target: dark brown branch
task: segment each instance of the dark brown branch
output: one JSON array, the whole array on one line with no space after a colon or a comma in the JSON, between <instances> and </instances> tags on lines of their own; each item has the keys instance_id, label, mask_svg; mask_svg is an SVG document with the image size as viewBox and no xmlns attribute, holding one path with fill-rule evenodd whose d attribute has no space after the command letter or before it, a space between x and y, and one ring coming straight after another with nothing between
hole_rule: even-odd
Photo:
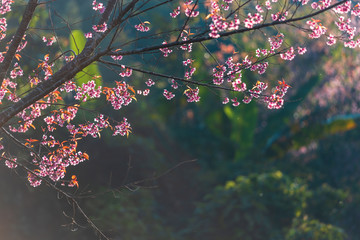
<instances>
[{"instance_id":1,"label":"dark brown branch","mask_svg":"<svg viewBox=\"0 0 360 240\"><path fill-rule=\"evenodd\" d=\"M8 50L0 67L0 80L2 81L5 77L9 69L13 59L24 35L33 16L33 14L38 4L38 0L30 0L27 5L23 15L22 19L18 28L13 38Z\"/></svg>"},{"instance_id":2,"label":"dark brown branch","mask_svg":"<svg viewBox=\"0 0 360 240\"><path fill-rule=\"evenodd\" d=\"M139 0L133 0L120 14L118 18L112 23L110 28L105 32L101 34L97 34L93 39L88 39L84 48L82 52L72 61L68 63L64 66L58 71L48 80L39 84L37 87L32 90L24 97L17 102L13 104L8 108L0 113L0 127L5 126L3 125L18 113L25 109L29 106L42 98L60 86L67 81L73 78L76 74L89 65L94 62L101 57L105 53L94 54L95 49L102 41L111 31L116 25L120 23L122 18L126 13L132 9ZM110 1L106 9L113 9L116 1ZM108 18L110 13L107 13L107 18L105 15L105 19Z\"/></svg>"},{"instance_id":3,"label":"dark brown branch","mask_svg":"<svg viewBox=\"0 0 360 240\"><path fill-rule=\"evenodd\" d=\"M124 67L134 70L133 71L139 72L150 75L164 78L177 80L178 81L190 84L212 88L220 89L230 91L234 91L230 88L228 88L216 85L201 82L197 82L190 80L186 80L188 79L181 78L174 76L154 72L127 66ZM113 62L109 62L104 60L99 60L99 62L112 66L120 67L124 64L118 64Z\"/></svg>"},{"instance_id":4,"label":"dark brown branch","mask_svg":"<svg viewBox=\"0 0 360 240\"><path fill-rule=\"evenodd\" d=\"M191 16L195 9L198 3L198 0L196 0L196 1L193 6L189 14L189 15L183 25L182 29L179 34L176 40L176 42L179 41L180 37L181 37L182 33L185 29L185 28L191 17Z\"/></svg>"},{"instance_id":5,"label":"dark brown branch","mask_svg":"<svg viewBox=\"0 0 360 240\"><path fill-rule=\"evenodd\" d=\"M111 13L112 12L117 1L118 0L110 0L108 3L104 12L102 15L101 20L100 19L99 24L101 24L108 21L109 17L110 17Z\"/></svg>"},{"instance_id":6,"label":"dark brown branch","mask_svg":"<svg viewBox=\"0 0 360 240\"><path fill-rule=\"evenodd\" d=\"M145 70L117 63L107 61L100 59L97 61L99 62L109 66L113 66L120 67L125 66L125 67L133 70L134 71L155 76L169 79L173 79L181 82L195 85L200 86L216 89L227 90L225 91L235 92L239 93L240 92L234 90L234 89L217 85L206 83L199 81L195 81L170 75L163 74ZM275 53L256 60L253 64L253 65L257 64L277 55L278 55L287 50L288 49L283 50ZM234 73L238 73L244 69L244 67L242 67L237 71ZM246 91L247 94L250 91ZM259 96L263 96L261 93Z\"/></svg>"},{"instance_id":7,"label":"dark brown branch","mask_svg":"<svg viewBox=\"0 0 360 240\"><path fill-rule=\"evenodd\" d=\"M4 159L15 164L19 166L23 169L28 173L32 174L35 177L45 182L49 187L53 189L58 193L63 195L79 210L82 215L94 230L106 240L110 240L94 223L87 215L77 201L74 196L68 193L57 187L47 179L43 177L38 176L35 172L23 164L19 162L16 162L11 159L6 158L2 156L1 155L0 159ZM2 129L5 133L9 137L17 144L29 150L29 148L23 144L16 138L8 132L6 130ZM35 155L37 158L42 159L39 155L32 151Z\"/></svg>"},{"instance_id":8,"label":"dark brown branch","mask_svg":"<svg viewBox=\"0 0 360 240\"><path fill-rule=\"evenodd\" d=\"M92 49L86 49L72 61L68 63L57 72L48 80L41 83L24 97L17 102L13 104L8 108L0 113L0 128L8 121L18 113L56 89L57 88L67 81L73 78L76 74L96 60L101 56L97 56L99 55L92 56Z\"/></svg>"},{"instance_id":9,"label":"dark brown branch","mask_svg":"<svg viewBox=\"0 0 360 240\"><path fill-rule=\"evenodd\" d=\"M136 12L130 15L132 16L129 17L133 17L141 14L145 12L149 12L147 11L152 10L167 3L174 1L175 0L167 0L167 1L157 4L148 8L142 10L138 12Z\"/></svg>"},{"instance_id":10,"label":"dark brown branch","mask_svg":"<svg viewBox=\"0 0 360 240\"><path fill-rule=\"evenodd\" d=\"M125 187L130 190L132 189L130 188L134 186L137 187L144 187L139 185L142 183L143 183L157 180L165 176L176 169L183 165L188 163L192 163L197 161L197 159L191 159L193 160L189 160L183 161L177 164L173 167L158 175L144 179L135 181L127 184L123 186Z\"/></svg>"},{"instance_id":11,"label":"dark brown branch","mask_svg":"<svg viewBox=\"0 0 360 240\"><path fill-rule=\"evenodd\" d=\"M343 0L329 7L307 15L300 17L296 18L288 19L284 21L275 21L270 23L266 23L254 26L253 28L244 28L237 30L221 33L219 32L220 38L247 32L264 28L269 27L280 25L284 25L292 23L313 17L322 13L330 10L346 2L348 0ZM209 36L205 36L203 37L194 38L184 41L177 41L165 44L158 45L127 51L120 51L115 53L111 53L111 55L122 55L122 56L138 54L155 50L159 50L161 48L166 48L178 46L186 44L201 42L215 39Z\"/></svg>"}]
</instances>

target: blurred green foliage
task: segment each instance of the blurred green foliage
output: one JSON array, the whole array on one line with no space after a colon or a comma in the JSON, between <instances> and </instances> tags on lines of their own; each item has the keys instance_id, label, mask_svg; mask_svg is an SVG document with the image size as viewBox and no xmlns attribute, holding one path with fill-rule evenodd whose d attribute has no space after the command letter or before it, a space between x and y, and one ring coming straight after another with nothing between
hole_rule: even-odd
<instances>
[{"instance_id":1,"label":"blurred green foliage","mask_svg":"<svg viewBox=\"0 0 360 240\"><path fill-rule=\"evenodd\" d=\"M298 219L294 221L293 226L287 235L286 240L346 240L346 235L342 229L329 224L322 223L317 220L310 220L304 219L298 220Z\"/></svg>"},{"instance_id":2,"label":"blurred green foliage","mask_svg":"<svg viewBox=\"0 0 360 240\"><path fill-rule=\"evenodd\" d=\"M100 198L95 198L94 201L89 201L86 207L93 209L92 216L96 224L107 233L115 238L118 236L122 239L136 240L139 239L154 239L150 236L156 234L156 239L164 239L172 240L170 229L163 226L162 220L155 212L155 201L149 190L145 191L127 192L123 191L121 192L111 191L106 192L108 189L102 189L105 191L104 195Z\"/></svg>"},{"instance_id":3,"label":"blurred green foliage","mask_svg":"<svg viewBox=\"0 0 360 240\"><path fill-rule=\"evenodd\" d=\"M195 233L195 237L190 239L197 239L204 236L208 239L229 239L260 240L266 238L270 240L274 239L283 239L284 234L291 225L292 219L302 214L306 206L306 199L309 194L306 186L297 179L293 180L286 176L280 171L275 172L259 174L251 174L248 176L239 176L233 181L229 181L223 186L219 186L211 193L206 196L204 202L199 204L195 213L193 220L193 224L190 225L190 233Z\"/></svg>"}]
</instances>

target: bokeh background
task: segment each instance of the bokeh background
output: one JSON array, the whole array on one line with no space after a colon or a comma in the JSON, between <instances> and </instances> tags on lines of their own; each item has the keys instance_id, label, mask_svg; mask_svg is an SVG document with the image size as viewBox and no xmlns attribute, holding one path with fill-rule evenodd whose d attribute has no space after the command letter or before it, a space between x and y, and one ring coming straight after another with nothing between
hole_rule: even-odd
<instances>
[{"instance_id":1,"label":"bokeh background","mask_svg":"<svg viewBox=\"0 0 360 240\"><path fill-rule=\"evenodd\" d=\"M154 79L157 83L149 95L116 112L101 102L95 102L87 107L99 109L117 119L127 118L134 131L128 138L112 137L111 133L103 132L101 139L88 139L79 146L92 157L89 161L71 169L68 174L76 174L80 183L77 193L80 197L80 203L98 226L113 239L139 240L144 239L182 239L301 240L331 240L360 239L360 142L359 119L360 61L358 52L345 50L340 46L329 48L322 41L304 42L308 49L308 53L290 62L276 60L270 61L270 71L260 76L247 71L242 74L249 85L261 80L276 84L278 80L284 79L291 87L284 106L281 110L268 110L263 102L255 102L237 107L222 104L222 99L227 93L205 88L200 89L201 102L188 104L180 89L173 101L167 101L162 95L163 88L172 85L168 80ZM4 164L0 169L0 229L1 239L17 240L48 239L99 239L79 213L77 219L78 227L71 223L72 208L62 196L45 186L34 189L28 185L25 174L18 170L9 170ZM59 41L50 51L58 51L58 45L65 49L73 48L69 28L60 28L54 32L37 29L49 27L49 15L55 24L62 25L65 20L71 23L71 30L77 30L79 35L89 30L94 20L88 17L92 6L86 1L55 1L47 7L42 7L37 11L29 36L31 48L25 53L35 59L43 59L44 47L41 38L42 34L57 34ZM255 32L216 42L206 43L207 47L220 62L237 50L240 58L256 46L266 46L262 33ZM142 67L146 62L146 69L182 76L183 70L178 67L182 59L177 51L161 62L156 54L124 59L127 64ZM200 46L194 45L193 55L197 79L210 79L210 70L214 64L213 58ZM142 16L142 21L151 19L151 24L154 28L165 29L175 27L163 20L170 10L170 6L152 16ZM104 66L95 65L87 70L102 74L104 84L120 79L117 74ZM9 26L15 26L21 16L23 5L15 6ZM136 75L132 83L137 88L145 88L144 82L148 76ZM118 43L139 34L129 31L125 31ZM289 30L290 37L286 44L298 41L298 37ZM148 39L129 47L141 46L157 39ZM86 76L78 76L79 81L86 81ZM53 12L59 13L63 19L57 18ZM84 113L85 117L92 118L91 113ZM29 61L29 66L36 63Z\"/></svg>"}]
</instances>

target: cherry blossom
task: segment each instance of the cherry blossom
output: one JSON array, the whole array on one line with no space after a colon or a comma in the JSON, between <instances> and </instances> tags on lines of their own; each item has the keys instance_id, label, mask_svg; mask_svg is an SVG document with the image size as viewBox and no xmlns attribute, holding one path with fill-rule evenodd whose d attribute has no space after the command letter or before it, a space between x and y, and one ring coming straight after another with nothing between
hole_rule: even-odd
<instances>
[{"instance_id":1,"label":"cherry blossom","mask_svg":"<svg viewBox=\"0 0 360 240\"><path fill-rule=\"evenodd\" d=\"M171 92L166 89L164 89L163 96L168 100L170 100L176 96Z\"/></svg>"},{"instance_id":2,"label":"cherry blossom","mask_svg":"<svg viewBox=\"0 0 360 240\"><path fill-rule=\"evenodd\" d=\"M188 87L188 89L186 89L184 93L187 97L188 98L187 101L190 102L198 102L200 101L200 97L198 96L199 92L198 86L196 89L191 89L193 88Z\"/></svg>"},{"instance_id":3,"label":"cherry blossom","mask_svg":"<svg viewBox=\"0 0 360 240\"><path fill-rule=\"evenodd\" d=\"M182 93L176 95L192 104L205 100L198 95L201 87L214 89L220 97L222 103L237 107L242 102L247 104L254 100L265 105L269 109L278 109L286 107L286 95L290 87L284 80L276 82L269 80L267 73L276 61L292 61L296 55L304 55L311 49L306 46L316 39L330 46L338 44L348 48L356 48L360 46L357 25L360 14L360 5L349 1L338 3L328 0L320 1L298 0L284 8L281 2L276 0L256 1L245 1L242 7L239 1L228 0L216 1L194 1L190 0L170 1L166 4L167 12L165 21L170 21L166 33L152 24L150 33L150 14L142 14L142 11L160 11L161 4L148 9L135 1L126 3L121 7L111 8L111 1L104 3L93 0L88 4L95 11L92 26L85 30L86 46L84 51L78 54L58 50L62 45L53 45L59 37L51 36L55 32L45 31L29 35L29 44L33 41L42 41L42 45L51 46L33 58L34 66L29 68L28 56L22 56L23 50L28 48L28 38L25 31L17 40L9 66L5 71L0 89L0 102L6 110L10 104L21 103L29 93L44 92L39 98L20 107L12 116L12 121L3 126L18 135L35 133L40 139L28 139L23 141L28 148L42 147L37 156L30 154L33 165L27 176L30 186L38 187L45 178L65 186L80 187L76 176L66 179L66 169L70 166L75 166L90 159L86 153L78 149L78 142L90 138L99 138L104 131L109 131L115 136L130 136L132 128L125 116L119 120L90 110L91 117L81 119L81 112L86 111L93 107L89 100L105 103L114 110L120 110L131 103L145 99L141 96L149 96L151 86L154 93L160 90L164 97L168 100L174 99L176 91ZM15 40L15 36L8 36L8 21L6 13L10 12L13 1L3 0L0 5L0 27L0 41L4 40L0 54L0 63L7 65L5 59L11 46ZM104 65L118 74L112 79L102 81L97 76L85 81L77 78L77 73L96 61ZM147 64L147 55L155 58L159 65L174 60L179 70L172 73L151 69L152 65ZM7 154L5 164L11 168L22 165L15 157L9 155L0 143L0 150ZM291 33L290 28L297 32L296 41L286 35ZM69 138L60 138L58 132L65 130ZM242 33L245 37L244 42L235 40ZM68 76L56 82L51 82L58 76ZM263 43L251 38L256 35ZM43 89L46 84L51 85L51 89ZM126 15L118 14L128 8ZM63 69L71 70L71 76ZM295 19L305 16L301 21ZM123 41L125 31L127 40ZM205 61L199 61L203 56Z\"/></svg>"}]
</instances>

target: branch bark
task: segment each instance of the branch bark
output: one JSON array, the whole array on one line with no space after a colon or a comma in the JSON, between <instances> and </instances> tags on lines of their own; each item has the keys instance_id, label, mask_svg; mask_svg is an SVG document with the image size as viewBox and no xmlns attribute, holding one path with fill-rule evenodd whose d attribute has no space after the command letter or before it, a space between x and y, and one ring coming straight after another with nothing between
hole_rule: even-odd
<instances>
[{"instance_id":1,"label":"branch bark","mask_svg":"<svg viewBox=\"0 0 360 240\"><path fill-rule=\"evenodd\" d=\"M284 21L275 21L270 23L266 23L254 26L253 28L244 28L232 31L227 32L219 33L220 37L221 38L233 35L247 32L264 28L269 27L280 25L284 25L292 23L311 18L322 13L330 10L348 1L349 0L343 0L329 7L301 17L288 19ZM175 41L170 43L152 46L133 50L129 51L120 51L116 53L112 53L111 55L122 55L122 56L139 54L151 51L158 50L161 48L166 48L178 46L186 44L201 42L212 40L217 40L209 36L200 37L194 38L184 41Z\"/></svg>"},{"instance_id":2,"label":"branch bark","mask_svg":"<svg viewBox=\"0 0 360 240\"><path fill-rule=\"evenodd\" d=\"M50 79L41 83L24 97L0 113L0 127L1 127L17 114L25 109L29 106L50 93L67 81L72 79L76 74L89 65L97 60L107 52L94 53L96 49L102 41L111 31L115 27L122 22L122 18L130 11L134 8L136 4L139 0L133 0L120 12L118 17L111 23L109 29L105 32L101 34L97 34L94 38L88 40L82 52L74 58L74 60L68 63L55 73L53 75ZM23 21L18 30L19 34L21 37L18 44L20 43L22 37L25 32L29 22L32 18L32 14L36 6L37 0L30 0L23 17ZM100 24L109 19L110 15L114 8L117 0L110 0L100 22ZM1 73L5 76L11 62L2 68L8 67ZM14 52L13 57L17 49L17 45Z\"/></svg>"},{"instance_id":3,"label":"branch bark","mask_svg":"<svg viewBox=\"0 0 360 240\"><path fill-rule=\"evenodd\" d=\"M38 4L38 0L30 0L27 5L23 15L23 17L17 30L13 38L8 50L0 67L0 78L2 81L5 77L9 69L13 59L24 35L33 16L33 14Z\"/></svg>"}]
</instances>

